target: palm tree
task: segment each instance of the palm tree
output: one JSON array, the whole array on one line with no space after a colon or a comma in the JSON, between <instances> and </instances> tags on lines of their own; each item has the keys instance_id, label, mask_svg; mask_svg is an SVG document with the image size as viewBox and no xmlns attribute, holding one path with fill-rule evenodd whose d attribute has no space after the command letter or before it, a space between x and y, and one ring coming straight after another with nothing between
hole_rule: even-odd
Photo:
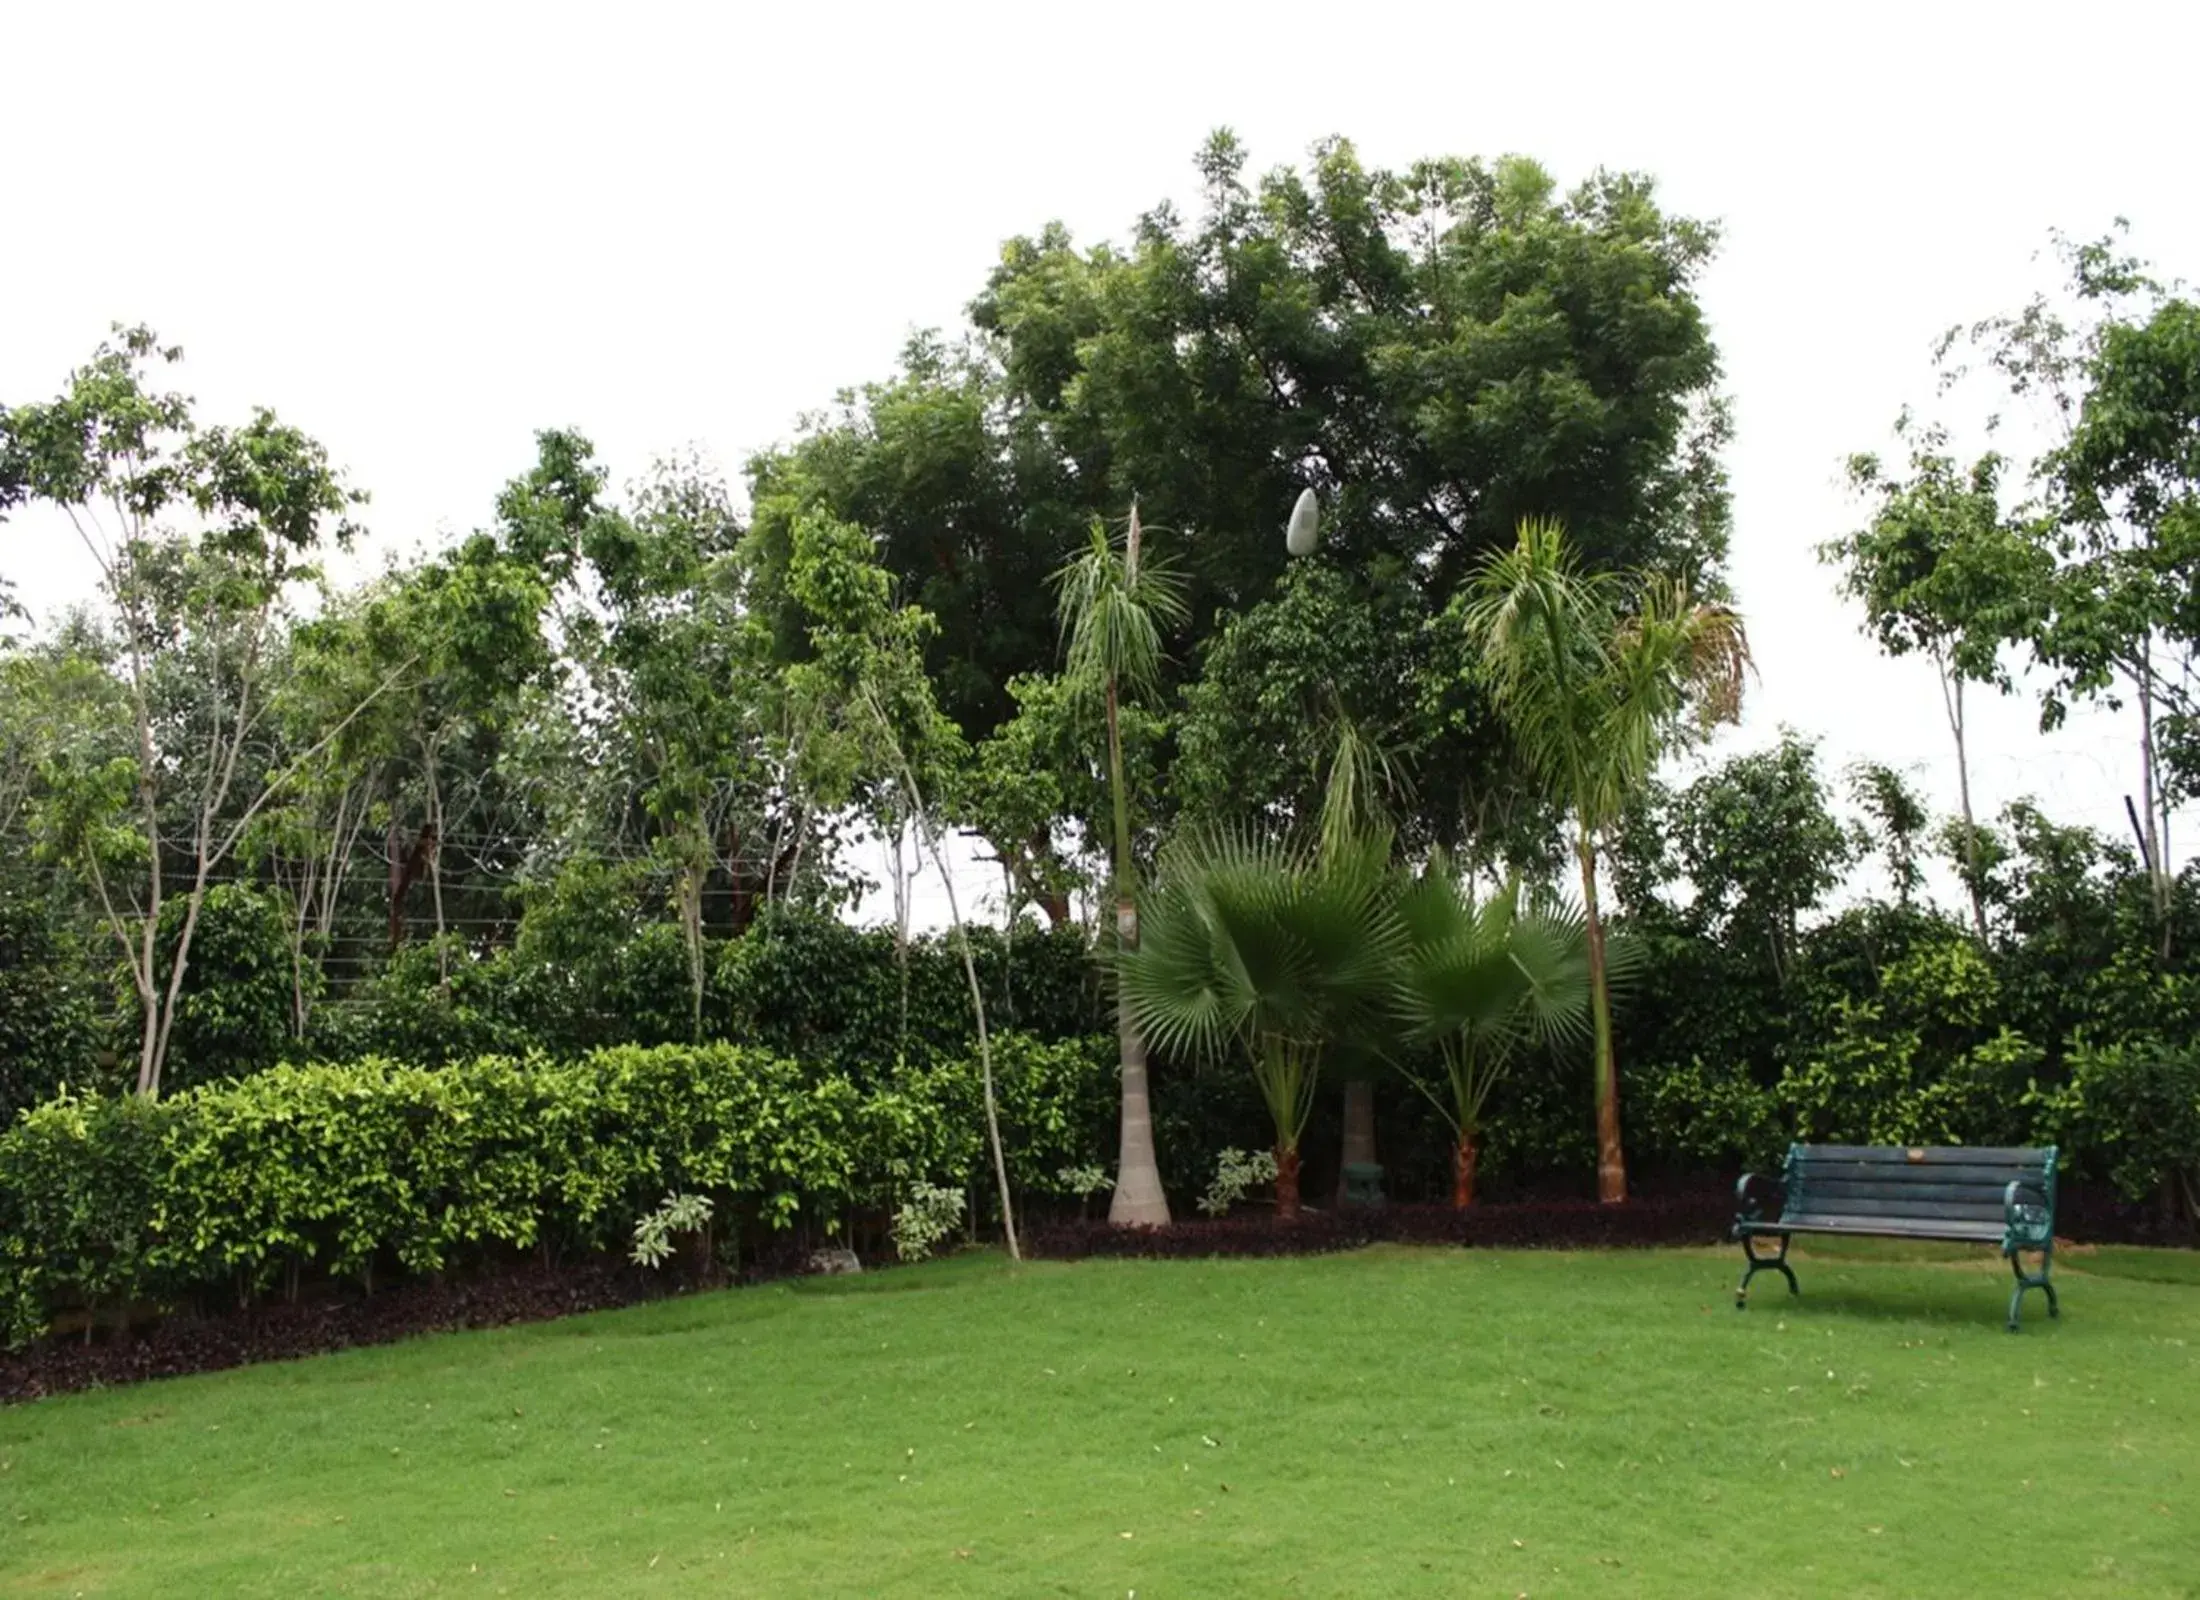
<instances>
[{"instance_id":1,"label":"palm tree","mask_svg":"<svg viewBox=\"0 0 2200 1600\"><path fill-rule=\"evenodd\" d=\"M1099 693L1104 707L1112 814L1112 875L1119 951L1135 951L1140 940L1127 782L1119 712L1124 694L1152 694L1157 690L1163 653L1162 630L1181 625L1187 616L1180 577L1165 564L1142 556L1140 519L1134 500L1120 547L1096 520L1086 549L1056 574L1059 616L1066 643L1067 674L1076 685ZM1126 1001L1118 994L1118 1026L1121 1088L1119 1166L1108 1219L1116 1225L1166 1226L1170 1219L1154 1147L1145 1043Z\"/></svg>"},{"instance_id":2,"label":"palm tree","mask_svg":"<svg viewBox=\"0 0 2200 1600\"><path fill-rule=\"evenodd\" d=\"M1524 761L1573 816L1586 922L1595 1045L1600 1199L1619 1204L1626 1196L1604 933L1597 893L1597 849L1630 800L1646 783L1679 723L1691 712L1702 727L1736 719L1750 656L1742 618L1725 605L1701 602L1678 580L1647 573L1628 580L1581 571L1557 522L1530 520L1522 523L1515 547L1492 555L1481 567L1462 611L1466 632L1481 653L1480 671Z\"/></svg>"},{"instance_id":3,"label":"palm tree","mask_svg":"<svg viewBox=\"0 0 2200 1600\"><path fill-rule=\"evenodd\" d=\"M1334 1042L1368 1038L1387 1024L1400 943L1387 835L1313 852L1241 831L1193 835L1165 850L1158 881L1147 897L1141 943L1119 957L1119 993L1138 1027L1162 1050L1214 1060L1242 1050L1274 1124L1278 1215L1294 1217L1299 1205L1300 1138L1312 1106L1323 1055Z\"/></svg>"},{"instance_id":4,"label":"palm tree","mask_svg":"<svg viewBox=\"0 0 2200 1600\"><path fill-rule=\"evenodd\" d=\"M1399 957L1398 998L1410 1043L1434 1049L1442 1070L1440 1081L1407 1058L1397 1062L1400 1071L1453 1127L1456 1141L1453 1205L1462 1209L1472 1204L1483 1109L1492 1091L1523 1046L1575 1042L1590 1032L1590 987L1585 919L1523 893L1518 878L1478 903L1471 882L1440 852L1398 898L1403 944Z\"/></svg>"}]
</instances>

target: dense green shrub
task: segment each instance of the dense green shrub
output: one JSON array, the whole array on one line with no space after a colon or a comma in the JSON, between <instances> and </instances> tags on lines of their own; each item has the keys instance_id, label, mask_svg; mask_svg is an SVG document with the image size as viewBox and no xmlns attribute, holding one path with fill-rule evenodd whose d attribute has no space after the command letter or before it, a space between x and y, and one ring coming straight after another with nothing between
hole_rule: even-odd
<instances>
[{"instance_id":1,"label":"dense green shrub","mask_svg":"<svg viewBox=\"0 0 2200 1600\"><path fill-rule=\"evenodd\" d=\"M66 1082L84 1086L97 1075L101 1025L98 984L84 939L59 918L49 896L0 875L0 1127L6 1127L18 1110L44 1100Z\"/></svg>"},{"instance_id":2,"label":"dense green shrub","mask_svg":"<svg viewBox=\"0 0 2200 1600\"><path fill-rule=\"evenodd\" d=\"M2070 1053L2068 1082L2039 1096L2040 1123L2048 1135L2066 1147L2066 1157L2078 1170L2110 1179L2131 1200L2159 1194L2167 1207L2189 1218L2200 1217L2200 1055L2189 1046L2178 1048L2140 1041L2096 1047L2082 1043Z\"/></svg>"},{"instance_id":3,"label":"dense green shrub","mask_svg":"<svg viewBox=\"0 0 2200 1600\"><path fill-rule=\"evenodd\" d=\"M372 1059L345 1065L280 1066L235 1082L204 1085L152 1105L132 1098L70 1095L35 1108L0 1138L0 1311L9 1340L34 1336L55 1307L225 1293L245 1300L310 1272L372 1284L377 1271L434 1272L490 1249L595 1250L615 1245L670 1191L712 1196L721 1216L782 1228L805 1214L826 1221L856 1206L890 1207L917 1181L966 1183L981 1169L977 1075L970 1062L937 1060L871 1089L764 1050L718 1045L609 1048L569 1062L490 1056L432 1069ZM1113 1060L1108 1040L1040 1041L1010 1033L996 1039L995 1063L1015 1182L1028 1193L1057 1191L1061 1167L1101 1159L1112 1124Z\"/></svg>"},{"instance_id":4,"label":"dense green shrub","mask_svg":"<svg viewBox=\"0 0 2200 1600\"><path fill-rule=\"evenodd\" d=\"M569 1057L610 1045L692 1042L692 988L686 948L676 925L648 923L616 939L563 895L530 906L516 945L480 956L449 940L440 959L432 941L404 946L350 996L318 1011L308 1054L337 1061L374 1054L433 1066L491 1052ZM891 1072L898 1063L961 1055L975 1038L965 976L951 939L935 935L912 939L907 952L907 1025L903 1025L903 971L890 930L854 928L829 916L773 906L741 937L709 945L702 1019L703 1040L737 1039L869 1080ZM1078 929L1043 930L1025 923L1010 936L986 927L971 930L974 953L993 1026L1048 1039L1078 1038L1108 1026L1089 946Z\"/></svg>"},{"instance_id":5,"label":"dense green shrub","mask_svg":"<svg viewBox=\"0 0 2200 1600\"><path fill-rule=\"evenodd\" d=\"M170 1089L258 1072L280 1060L290 1044L294 1012L294 976L285 910L274 896L241 883L217 885L208 890L199 908L180 989L163 1083ZM187 901L176 897L163 905L156 947L158 981L165 985L188 909ZM318 987L317 969L308 968L314 988Z\"/></svg>"}]
</instances>

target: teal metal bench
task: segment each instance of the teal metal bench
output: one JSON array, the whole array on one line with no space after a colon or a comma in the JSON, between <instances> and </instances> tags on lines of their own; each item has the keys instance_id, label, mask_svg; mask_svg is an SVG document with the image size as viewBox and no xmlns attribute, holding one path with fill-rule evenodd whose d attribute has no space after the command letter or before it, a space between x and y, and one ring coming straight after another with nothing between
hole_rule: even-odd
<instances>
[{"instance_id":1,"label":"teal metal bench","mask_svg":"<svg viewBox=\"0 0 2200 1600\"><path fill-rule=\"evenodd\" d=\"M1746 1309L1750 1280L1761 1270L1776 1270L1785 1277L1792 1295L1800 1288L1786 1259L1792 1235L1801 1234L1872 1236L1997 1244L2017 1282L2009 1304L2008 1329L2017 1332L2024 1293L2033 1287L2045 1292L2050 1317L2060 1316L2056 1291L2049 1279L2053 1247L2057 1148L1795 1146L1790 1147L1780 1180L1748 1173L1737 1186L1738 1213L1731 1235L1742 1244L1747 1265L1736 1289L1736 1309ZM1759 1256L1755 1240L1778 1238L1778 1255ZM2039 1255L2038 1271L2027 1274L2021 1259L2026 1252Z\"/></svg>"}]
</instances>

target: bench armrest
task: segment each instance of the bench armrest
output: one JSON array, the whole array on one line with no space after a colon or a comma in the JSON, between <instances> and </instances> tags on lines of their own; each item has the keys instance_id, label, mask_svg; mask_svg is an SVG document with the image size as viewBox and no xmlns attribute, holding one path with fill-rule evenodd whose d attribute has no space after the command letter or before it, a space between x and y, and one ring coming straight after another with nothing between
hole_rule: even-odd
<instances>
[{"instance_id":1,"label":"bench armrest","mask_svg":"<svg viewBox=\"0 0 2200 1600\"><path fill-rule=\"evenodd\" d=\"M2004 1191L2005 1223L2004 1254L2018 1248L2042 1248L2052 1243L2053 1215L2052 1202L2044 1185L2030 1180L2020 1179L2009 1183Z\"/></svg>"},{"instance_id":2,"label":"bench armrest","mask_svg":"<svg viewBox=\"0 0 2200 1600\"><path fill-rule=\"evenodd\" d=\"M1736 1186L1737 1224L1776 1220L1783 1209L1785 1201L1784 1186L1780 1181L1765 1174L1745 1173Z\"/></svg>"}]
</instances>

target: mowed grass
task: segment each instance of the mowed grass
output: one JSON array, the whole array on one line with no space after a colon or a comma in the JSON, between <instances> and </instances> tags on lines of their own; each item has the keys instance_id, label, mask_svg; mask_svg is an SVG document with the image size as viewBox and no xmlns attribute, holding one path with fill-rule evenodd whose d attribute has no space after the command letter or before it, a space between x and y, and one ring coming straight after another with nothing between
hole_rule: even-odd
<instances>
[{"instance_id":1,"label":"mowed grass","mask_svg":"<svg viewBox=\"0 0 2200 1600\"><path fill-rule=\"evenodd\" d=\"M2003 1332L2006 1271L1990 1255L1868 1247L1797 1252L1803 1298L1760 1276L1747 1314L1731 1309L1732 1252L1514 1253L1388 1249L1298 1261L1009 1265L989 1254L854 1279L814 1280L44 1402L0 1412L0 1594L71 1595L1190 1595L2200 1595L2200 1279L2189 1256L2105 1250L2059 1263L2065 1316Z\"/></svg>"}]
</instances>

